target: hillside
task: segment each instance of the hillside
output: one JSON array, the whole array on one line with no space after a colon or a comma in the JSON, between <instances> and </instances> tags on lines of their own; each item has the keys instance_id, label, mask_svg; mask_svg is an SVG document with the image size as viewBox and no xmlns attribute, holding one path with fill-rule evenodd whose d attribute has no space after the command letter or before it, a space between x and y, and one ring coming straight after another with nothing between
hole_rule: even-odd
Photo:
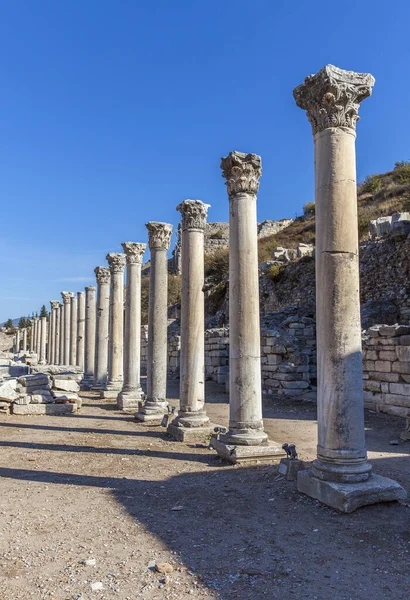
<instances>
[{"instance_id":1,"label":"hillside","mask_svg":"<svg viewBox=\"0 0 410 600\"><path fill-rule=\"evenodd\" d=\"M369 176L358 186L358 226L360 242L367 239L369 222L379 217L391 215L400 212L410 211L410 162L403 161L396 164L393 170L383 174L377 174ZM259 240L259 262L270 260L273 248L280 246L288 248L294 248L300 243L315 244L315 226L314 203L309 203L304 206L304 215L296 218L290 225L274 235Z\"/></svg>"}]
</instances>

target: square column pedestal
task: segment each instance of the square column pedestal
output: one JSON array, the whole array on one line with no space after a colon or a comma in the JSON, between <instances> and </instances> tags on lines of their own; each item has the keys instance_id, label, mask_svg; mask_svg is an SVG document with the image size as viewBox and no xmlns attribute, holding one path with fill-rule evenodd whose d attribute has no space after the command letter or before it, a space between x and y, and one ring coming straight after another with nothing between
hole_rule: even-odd
<instances>
[{"instance_id":1,"label":"square column pedestal","mask_svg":"<svg viewBox=\"0 0 410 600\"><path fill-rule=\"evenodd\" d=\"M280 444L268 440L267 443L253 446L245 445L238 445L228 444L214 437L211 440L211 444L221 458L234 464L249 461L253 461L254 462L260 460L264 462L269 461L279 462L286 454Z\"/></svg>"},{"instance_id":2,"label":"square column pedestal","mask_svg":"<svg viewBox=\"0 0 410 600\"><path fill-rule=\"evenodd\" d=\"M305 470L298 473L297 485L300 492L304 493L313 498L344 513L350 513L360 507L377 503L405 499L407 494L398 483L391 479L374 474L371 474L367 481L352 483L342 483L323 480L315 477L312 470Z\"/></svg>"}]
</instances>

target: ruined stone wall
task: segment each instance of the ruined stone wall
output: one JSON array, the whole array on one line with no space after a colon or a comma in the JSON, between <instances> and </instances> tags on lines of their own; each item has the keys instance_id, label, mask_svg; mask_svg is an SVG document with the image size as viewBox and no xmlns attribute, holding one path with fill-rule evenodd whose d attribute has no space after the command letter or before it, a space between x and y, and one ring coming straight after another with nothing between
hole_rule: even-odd
<instances>
[{"instance_id":1,"label":"ruined stone wall","mask_svg":"<svg viewBox=\"0 0 410 600\"><path fill-rule=\"evenodd\" d=\"M223 328L206 330L205 335L205 377L224 385L229 374L229 329Z\"/></svg>"},{"instance_id":2,"label":"ruined stone wall","mask_svg":"<svg viewBox=\"0 0 410 600\"><path fill-rule=\"evenodd\" d=\"M410 327L401 325L386 326L382 325L377 325L370 328L363 337L363 371L365 402L365 407L376 411L404 417L410 416Z\"/></svg>"}]
</instances>

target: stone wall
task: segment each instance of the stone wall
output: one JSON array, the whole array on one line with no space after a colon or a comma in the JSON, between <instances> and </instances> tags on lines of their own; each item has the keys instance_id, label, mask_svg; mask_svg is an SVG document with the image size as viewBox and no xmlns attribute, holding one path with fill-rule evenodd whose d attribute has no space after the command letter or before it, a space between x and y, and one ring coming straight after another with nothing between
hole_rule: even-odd
<instances>
[{"instance_id":1,"label":"stone wall","mask_svg":"<svg viewBox=\"0 0 410 600\"><path fill-rule=\"evenodd\" d=\"M215 329L210 329L205 332L205 377L224 385L229 374L229 329L223 328L219 328Z\"/></svg>"},{"instance_id":2,"label":"stone wall","mask_svg":"<svg viewBox=\"0 0 410 600\"><path fill-rule=\"evenodd\" d=\"M406 417L410 417L410 326L396 325L389 326L377 325L370 328L365 334L363 340L363 373L365 396L365 407L380 412Z\"/></svg>"}]
</instances>

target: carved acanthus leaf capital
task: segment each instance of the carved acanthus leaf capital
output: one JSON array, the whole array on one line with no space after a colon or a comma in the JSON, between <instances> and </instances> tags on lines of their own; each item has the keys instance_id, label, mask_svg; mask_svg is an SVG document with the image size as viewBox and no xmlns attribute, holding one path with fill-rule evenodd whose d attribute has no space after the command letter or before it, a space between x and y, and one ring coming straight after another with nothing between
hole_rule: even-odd
<instances>
[{"instance_id":1,"label":"carved acanthus leaf capital","mask_svg":"<svg viewBox=\"0 0 410 600\"><path fill-rule=\"evenodd\" d=\"M61 292L61 294L63 301L64 304L70 304L71 300L71 299L74 295L74 293L72 292Z\"/></svg>"},{"instance_id":2,"label":"carved acanthus leaf capital","mask_svg":"<svg viewBox=\"0 0 410 600\"><path fill-rule=\"evenodd\" d=\"M249 154L233 151L228 156L221 159L221 163L222 175L226 180L227 191L229 196L239 193L257 194L259 187L259 179L262 173L261 157L255 154Z\"/></svg>"},{"instance_id":3,"label":"carved acanthus leaf capital","mask_svg":"<svg viewBox=\"0 0 410 600\"><path fill-rule=\"evenodd\" d=\"M108 267L99 266L94 269L94 272L96 276L97 283L101 285L102 284L109 284L111 279L111 275L110 270Z\"/></svg>"},{"instance_id":4,"label":"carved acanthus leaf capital","mask_svg":"<svg viewBox=\"0 0 410 600\"><path fill-rule=\"evenodd\" d=\"M126 256L126 260L128 264L132 264L136 263L138 264L142 264L143 255L146 249L146 243L128 242L124 242L120 245L122 245L124 252Z\"/></svg>"},{"instance_id":5,"label":"carved acanthus leaf capital","mask_svg":"<svg viewBox=\"0 0 410 600\"><path fill-rule=\"evenodd\" d=\"M60 304L60 302L58 301L50 301L50 303L52 310L57 310L59 308Z\"/></svg>"},{"instance_id":6,"label":"carved acanthus leaf capital","mask_svg":"<svg viewBox=\"0 0 410 600\"><path fill-rule=\"evenodd\" d=\"M95 293L96 291L96 287L91 285L85 287L85 291L88 293Z\"/></svg>"},{"instance_id":7,"label":"carved acanthus leaf capital","mask_svg":"<svg viewBox=\"0 0 410 600\"><path fill-rule=\"evenodd\" d=\"M185 200L175 208L182 213L182 230L191 229L197 229L204 230L206 225L207 213L210 206L198 200Z\"/></svg>"},{"instance_id":8,"label":"carved acanthus leaf capital","mask_svg":"<svg viewBox=\"0 0 410 600\"><path fill-rule=\"evenodd\" d=\"M168 250L170 246L172 231L172 224L161 222L148 222L146 226L148 230L149 240L149 245L150 249L163 249Z\"/></svg>"},{"instance_id":9,"label":"carved acanthus leaf capital","mask_svg":"<svg viewBox=\"0 0 410 600\"><path fill-rule=\"evenodd\" d=\"M116 273L123 273L125 266L126 262L126 258L125 254L121 253L110 253L105 257L108 262L111 274Z\"/></svg>"},{"instance_id":10,"label":"carved acanthus leaf capital","mask_svg":"<svg viewBox=\"0 0 410 600\"><path fill-rule=\"evenodd\" d=\"M329 127L344 127L356 131L356 123L359 119L358 112L360 104L363 100L371 95L375 80L371 74L353 72L340 69L332 65L327 65L316 74L306 77L303 83L294 89L293 94L297 105L306 111L314 135Z\"/></svg>"}]
</instances>

